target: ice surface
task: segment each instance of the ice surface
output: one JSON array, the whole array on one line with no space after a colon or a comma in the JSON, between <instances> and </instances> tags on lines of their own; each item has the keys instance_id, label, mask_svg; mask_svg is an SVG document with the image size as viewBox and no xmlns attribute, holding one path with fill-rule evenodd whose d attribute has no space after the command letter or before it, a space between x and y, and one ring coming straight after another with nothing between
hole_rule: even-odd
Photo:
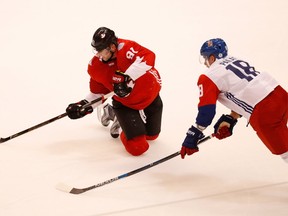
<instances>
[{"instance_id":1,"label":"ice surface","mask_svg":"<svg viewBox=\"0 0 288 216\"><path fill-rule=\"evenodd\" d=\"M0 58L1 83L0 88L0 137L6 137L63 113L68 104L84 98L88 92L88 82L87 65L92 55L90 44L93 33L100 25L113 28L119 37L135 40L155 52L157 56L156 65L163 79L163 88L161 94L164 104L162 133L158 140L151 142L149 152L139 157L134 157L127 154L119 140L110 137L109 129L102 126L98 121L96 112L82 119L74 121L64 118L31 132L0 144L0 216L28 215L33 216L54 216L145 215L241 216L245 215L288 216L288 166L278 157L271 154L258 139L250 126L246 127L247 122L243 119L239 121L232 137L222 141L212 139L201 145L198 153L184 160L178 157L134 175L78 195L63 192L56 189L57 184L61 182L72 187L83 188L100 183L146 165L175 152L179 151L187 129L193 124L197 113L198 91L196 84L197 78L205 69L198 61L200 47L205 40L215 37L221 37L227 41L230 54L248 59L260 71L268 71L287 89L287 72L288 28L288 2L284 0L266 1L184 0L173 1L155 0L138 1L128 0L117 1L81 0L24 0L0 1ZM217 109L217 116L229 111L219 105ZM207 135L212 132L212 127L206 130Z\"/></svg>"}]
</instances>

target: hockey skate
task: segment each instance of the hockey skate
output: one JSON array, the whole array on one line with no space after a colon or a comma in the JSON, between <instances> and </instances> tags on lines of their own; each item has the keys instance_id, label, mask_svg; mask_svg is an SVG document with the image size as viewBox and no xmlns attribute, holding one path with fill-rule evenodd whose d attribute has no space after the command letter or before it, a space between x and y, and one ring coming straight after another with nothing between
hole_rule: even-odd
<instances>
[{"instance_id":1,"label":"hockey skate","mask_svg":"<svg viewBox=\"0 0 288 216\"><path fill-rule=\"evenodd\" d=\"M120 126L119 121L118 121L113 109L111 105L110 104L106 104L103 108L103 115L102 115L100 120L102 125L106 127L110 124L111 121L113 121L113 125L112 123L110 130L110 134L113 138L117 138L119 136L120 132Z\"/></svg>"},{"instance_id":2,"label":"hockey skate","mask_svg":"<svg viewBox=\"0 0 288 216\"><path fill-rule=\"evenodd\" d=\"M106 104L103 108L103 115L101 116L101 120L100 120L102 125L106 127L110 124L110 121L114 121L115 115L115 114L111 105L110 104Z\"/></svg>"},{"instance_id":3,"label":"hockey skate","mask_svg":"<svg viewBox=\"0 0 288 216\"><path fill-rule=\"evenodd\" d=\"M120 133L120 129L121 129L118 119L115 117L117 116L115 116L113 124L111 126L110 131L110 135L114 138L118 138Z\"/></svg>"}]
</instances>

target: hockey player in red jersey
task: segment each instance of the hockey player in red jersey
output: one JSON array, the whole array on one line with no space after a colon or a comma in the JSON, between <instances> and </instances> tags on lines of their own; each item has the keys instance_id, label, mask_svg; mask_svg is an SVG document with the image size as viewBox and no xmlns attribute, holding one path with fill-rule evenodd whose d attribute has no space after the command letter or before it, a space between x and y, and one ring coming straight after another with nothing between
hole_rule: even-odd
<instances>
[{"instance_id":1,"label":"hockey player in red jersey","mask_svg":"<svg viewBox=\"0 0 288 216\"><path fill-rule=\"evenodd\" d=\"M259 72L246 61L228 55L228 50L225 41L219 38L207 40L202 46L200 52L204 63L208 68L205 74L200 75L197 83L200 91L198 109L198 113L195 124L189 128L181 148L181 156L190 155L198 151L197 142L204 137L203 133L204 129L210 125L216 113L216 104L217 100L232 111L230 114L221 116L214 126L214 130L215 136L219 139L223 139L232 135L233 128L241 116L246 118L261 140L272 153L281 156L288 164L288 131L287 127L288 107L288 96L286 91L279 85L277 81L268 74L263 72Z\"/></svg>"},{"instance_id":2,"label":"hockey player in red jersey","mask_svg":"<svg viewBox=\"0 0 288 216\"><path fill-rule=\"evenodd\" d=\"M161 79L159 74L155 67L155 54L150 50L133 41L116 37L114 31L105 27L100 27L95 31L91 44L95 51L95 55L88 64L88 72L90 76L90 93L85 99L79 102L71 104L67 107L66 111L71 119L75 119L80 118L93 111L93 107L83 108L85 104L110 92L114 91L115 94L112 99L112 105L104 110L104 115L101 120L103 125L107 126L110 120L119 123L122 130L120 134L120 138L126 150L132 155L137 156L142 154L148 150L149 146L147 140L155 140L158 136L161 130L161 121L163 104L159 94L161 87Z\"/></svg>"}]
</instances>

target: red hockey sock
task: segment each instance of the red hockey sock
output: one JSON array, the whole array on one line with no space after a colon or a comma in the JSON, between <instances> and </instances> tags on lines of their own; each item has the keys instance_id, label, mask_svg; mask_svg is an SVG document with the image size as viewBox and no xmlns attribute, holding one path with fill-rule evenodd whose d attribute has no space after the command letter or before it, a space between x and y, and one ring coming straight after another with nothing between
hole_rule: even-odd
<instances>
[{"instance_id":1,"label":"red hockey sock","mask_svg":"<svg viewBox=\"0 0 288 216\"><path fill-rule=\"evenodd\" d=\"M138 136L133 138L129 140L128 140L123 132L121 132L120 137L121 140L125 148L130 154L134 156L138 156L142 154L148 150L149 149L149 145L146 140L145 135Z\"/></svg>"},{"instance_id":2,"label":"red hockey sock","mask_svg":"<svg viewBox=\"0 0 288 216\"><path fill-rule=\"evenodd\" d=\"M146 135L146 140L154 140L158 138L159 134L151 136Z\"/></svg>"}]
</instances>

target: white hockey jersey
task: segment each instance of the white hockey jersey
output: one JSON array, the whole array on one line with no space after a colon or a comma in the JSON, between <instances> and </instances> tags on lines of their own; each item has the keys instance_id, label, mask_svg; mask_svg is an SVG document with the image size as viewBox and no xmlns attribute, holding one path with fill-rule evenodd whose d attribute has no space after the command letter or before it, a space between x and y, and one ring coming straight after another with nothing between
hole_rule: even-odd
<instances>
[{"instance_id":1,"label":"white hockey jersey","mask_svg":"<svg viewBox=\"0 0 288 216\"><path fill-rule=\"evenodd\" d=\"M228 56L222 59L217 59L209 68L203 77L207 76L217 87L220 92L218 96L218 101L228 108L236 112L249 120L254 107L258 103L268 95L278 85L279 85L277 81L267 73L255 71L254 67L249 65L249 63L231 56Z\"/></svg>"}]
</instances>

